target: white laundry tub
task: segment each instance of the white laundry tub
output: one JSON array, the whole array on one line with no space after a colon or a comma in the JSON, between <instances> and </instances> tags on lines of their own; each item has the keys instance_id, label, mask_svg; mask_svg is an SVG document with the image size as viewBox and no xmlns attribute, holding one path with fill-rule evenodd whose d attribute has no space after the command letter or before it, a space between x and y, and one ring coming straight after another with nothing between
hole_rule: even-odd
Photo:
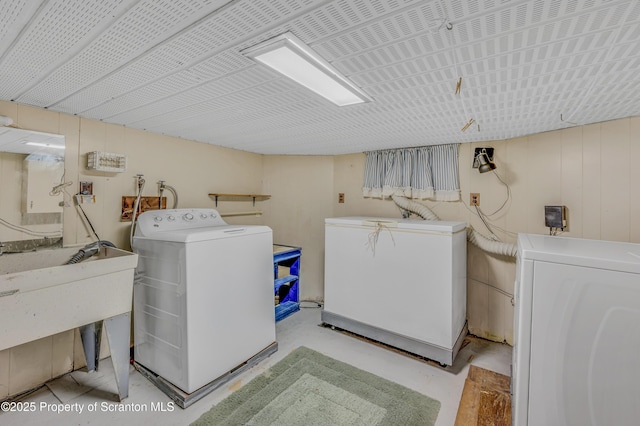
<instances>
[{"instance_id":1,"label":"white laundry tub","mask_svg":"<svg viewBox=\"0 0 640 426\"><path fill-rule=\"evenodd\" d=\"M97 255L81 263L64 265L76 253L79 248L68 248L7 255L0 256L0 351L8 348L125 313L130 312L132 308L133 277L138 258L137 254L110 247L102 247Z\"/></svg>"}]
</instances>

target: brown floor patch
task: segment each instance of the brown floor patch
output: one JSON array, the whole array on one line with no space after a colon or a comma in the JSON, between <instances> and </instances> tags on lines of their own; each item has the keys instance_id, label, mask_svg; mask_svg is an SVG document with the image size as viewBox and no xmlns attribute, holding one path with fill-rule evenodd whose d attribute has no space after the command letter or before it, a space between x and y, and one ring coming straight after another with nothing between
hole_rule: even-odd
<instances>
[{"instance_id":1,"label":"brown floor patch","mask_svg":"<svg viewBox=\"0 0 640 426\"><path fill-rule=\"evenodd\" d=\"M511 399L509 391L510 377L471 365L465 383L456 418L455 426L511 426Z\"/></svg>"}]
</instances>

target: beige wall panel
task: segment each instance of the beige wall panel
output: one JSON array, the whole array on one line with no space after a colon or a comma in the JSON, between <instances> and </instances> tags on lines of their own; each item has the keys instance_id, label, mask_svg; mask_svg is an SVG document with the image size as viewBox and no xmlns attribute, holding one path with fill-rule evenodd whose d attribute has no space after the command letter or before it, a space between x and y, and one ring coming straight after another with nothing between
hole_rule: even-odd
<instances>
[{"instance_id":1,"label":"beige wall panel","mask_svg":"<svg viewBox=\"0 0 640 426\"><path fill-rule=\"evenodd\" d=\"M629 119L602 122L601 175L602 190L601 195L601 238L605 240L620 241L629 241L629 213L630 174L629 149Z\"/></svg>"},{"instance_id":2,"label":"beige wall panel","mask_svg":"<svg viewBox=\"0 0 640 426\"><path fill-rule=\"evenodd\" d=\"M480 337L485 337L489 334L493 334L489 328L489 287L484 284L472 279L468 279L467 284L467 313L469 332Z\"/></svg>"},{"instance_id":3,"label":"beige wall panel","mask_svg":"<svg viewBox=\"0 0 640 426\"><path fill-rule=\"evenodd\" d=\"M352 154L348 155L336 156L334 160L333 196L332 203L334 207L333 211L333 215L338 217L358 215L364 199L362 195L362 188L364 173L364 154ZM338 203L338 193L345 193L345 203Z\"/></svg>"},{"instance_id":4,"label":"beige wall panel","mask_svg":"<svg viewBox=\"0 0 640 426\"><path fill-rule=\"evenodd\" d=\"M333 158L321 156L270 156L264 158L264 192L271 194L271 198L265 210L264 222L274 230L274 243L302 247L300 294L301 300L322 300L324 289L324 219L333 216Z\"/></svg>"},{"instance_id":5,"label":"beige wall panel","mask_svg":"<svg viewBox=\"0 0 640 426\"><path fill-rule=\"evenodd\" d=\"M61 114L56 112L20 104L18 106L17 118L14 122L13 125L23 129L52 133L60 133L59 118Z\"/></svg>"},{"instance_id":6,"label":"beige wall panel","mask_svg":"<svg viewBox=\"0 0 640 426\"><path fill-rule=\"evenodd\" d=\"M562 205L561 164L561 137L559 132L548 132L529 137L529 157L525 167L528 179L527 189L527 212L528 232L542 234L548 233L549 229L545 227L544 218L544 205Z\"/></svg>"},{"instance_id":7,"label":"beige wall panel","mask_svg":"<svg viewBox=\"0 0 640 426\"><path fill-rule=\"evenodd\" d=\"M506 218L507 214L506 206L502 210L498 211L507 198L506 189L504 185L500 182L499 176L504 181L509 174L508 145L505 141L498 141L491 144L494 149L494 161L497 167L495 171L484 173L482 177L486 176L484 194L481 194L481 204L480 208L485 215L489 215L491 224L497 226L493 230L494 233L504 240L506 236L502 230L496 228L505 229L507 224Z\"/></svg>"},{"instance_id":8,"label":"beige wall panel","mask_svg":"<svg viewBox=\"0 0 640 426\"><path fill-rule=\"evenodd\" d=\"M507 313L505 303L505 296L492 288L489 288L488 293L488 328L485 332L485 336L481 336L493 341L501 341L505 340L506 330L508 322L505 321Z\"/></svg>"},{"instance_id":9,"label":"beige wall panel","mask_svg":"<svg viewBox=\"0 0 640 426\"><path fill-rule=\"evenodd\" d=\"M105 183L99 178L104 172L87 171L87 156L89 152L97 151L108 152L106 148L106 132L107 124L99 121L80 118L78 156L78 172L77 179L71 187L72 194L78 193L80 181L93 181L93 189L96 199L96 203L82 203L82 208L101 239L108 240L105 234L108 224L104 220L104 209L108 202L105 196ZM75 241L79 244L86 244L97 239L76 203L74 203L74 210L78 219L76 223L76 236Z\"/></svg>"},{"instance_id":10,"label":"beige wall panel","mask_svg":"<svg viewBox=\"0 0 640 426\"><path fill-rule=\"evenodd\" d=\"M96 205L88 205L90 209L97 210L96 216L90 216L91 220L101 225L100 229L96 229L100 238L111 242L122 248L128 248L128 233L122 231L122 225L119 220L122 211L121 200L122 195L134 195L135 185L134 173L130 172L127 165L127 171L120 173L95 171L87 169L86 163L79 169L83 180L94 182L94 193L96 197ZM99 150L105 152L126 155L126 143L125 136L127 129L121 126L107 124L104 128L105 139L104 147ZM121 189L126 182L133 192L124 194ZM91 150L86 150L85 156Z\"/></svg>"},{"instance_id":11,"label":"beige wall panel","mask_svg":"<svg viewBox=\"0 0 640 426\"><path fill-rule=\"evenodd\" d=\"M471 207L469 207L470 193L475 191L471 184L471 175L474 175L478 174L477 170L472 168L474 147L470 144L461 144L459 147L459 175L461 195L461 198L459 205L457 218L452 220L459 220L469 223L471 219L475 214L471 212ZM444 214L441 218L445 218Z\"/></svg>"},{"instance_id":12,"label":"beige wall panel","mask_svg":"<svg viewBox=\"0 0 640 426\"><path fill-rule=\"evenodd\" d=\"M568 227L563 234L564 236L575 237L582 237L582 212L583 182L583 168L582 127L575 127L559 131L561 138L562 180L561 179L562 191L562 205L566 205L568 220Z\"/></svg>"},{"instance_id":13,"label":"beige wall panel","mask_svg":"<svg viewBox=\"0 0 640 426\"><path fill-rule=\"evenodd\" d=\"M630 201L630 210L629 214L630 220L629 241L636 243L640 243L640 193L639 189L640 183L640 168L638 165L638 159L640 159L640 117L634 117L630 119L630 136L629 147L630 151L628 157L630 166L629 193L628 197Z\"/></svg>"},{"instance_id":14,"label":"beige wall panel","mask_svg":"<svg viewBox=\"0 0 640 426\"><path fill-rule=\"evenodd\" d=\"M602 124L598 123L593 125L583 126L583 186L582 209L582 237L589 239L601 239L601 195L603 190L601 180L601 137Z\"/></svg>"},{"instance_id":15,"label":"beige wall panel","mask_svg":"<svg viewBox=\"0 0 640 426\"><path fill-rule=\"evenodd\" d=\"M470 243L467 243L467 278L475 280L484 283L489 283L489 262L487 254L482 251L474 245Z\"/></svg>"},{"instance_id":16,"label":"beige wall panel","mask_svg":"<svg viewBox=\"0 0 640 426\"><path fill-rule=\"evenodd\" d=\"M509 185L511 193L511 201L505 206L506 216L506 229L513 233L505 236L505 241L513 242L517 241L515 233L526 231L528 227L528 198L527 175L526 171L527 167L529 147L528 138L518 138L511 141L507 147L507 159L506 164L500 163L498 172L504 181ZM502 184L503 191L507 189Z\"/></svg>"},{"instance_id":17,"label":"beige wall panel","mask_svg":"<svg viewBox=\"0 0 640 426\"><path fill-rule=\"evenodd\" d=\"M0 101L0 115L9 117L14 120L12 125L17 125L18 109L18 104L11 102L4 101Z\"/></svg>"},{"instance_id":18,"label":"beige wall panel","mask_svg":"<svg viewBox=\"0 0 640 426\"><path fill-rule=\"evenodd\" d=\"M487 256L488 272L488 283L490 283L494 286L510 294L513 294L515 277L515 259L504 256L494 255L490 255L486 253L482 253Z\"/></svg>"}]
</instances>

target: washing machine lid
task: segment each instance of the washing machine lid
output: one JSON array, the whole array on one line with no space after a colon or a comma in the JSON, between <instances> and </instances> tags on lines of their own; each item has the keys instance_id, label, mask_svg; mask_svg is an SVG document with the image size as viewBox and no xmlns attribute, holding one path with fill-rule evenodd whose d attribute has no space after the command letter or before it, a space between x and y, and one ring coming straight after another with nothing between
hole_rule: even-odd
<instances>
[{"instance_id":1,"label":"washing machine lid","mask_svg":"<svg viewBox=\"0 0 640 426\"><path fill-rule=\"evenodd\" d=\"M334 225L357 226L375 228L379 226L385 226L388 228L396 228L406 230L454 233L466 229L466 222L444 221L431 221L416 219L388 218L358 216L347 217L325 218L325 225Z\"/></svg>"},{"instance_id":2,"label":"washing machine lid","mask_svg":"<svg viewBox=\"0 0 640 426\"><path fill-rule=\"evenodd\" d=\"M232 225L224 225L224 226L178 229L155 232L147 236L134 236L134 241L148 240L183 243L192 243L202 241L214 240L266 233L271 233L272 231L269 227L260 225L246 225L242 226Z\"/></svg>"},{"instance_id":3,"label":"washing machine lid","mask_svg":"<svg viewBox=\"0 0 640 426\"><path fill-rule=\"evenodd\" d=\"M618 242L532 234L518 234L519 256L524 259L536 260L602 269L630 272L640 274L640 244L624 242Z\"/></svg>"},{"instance_id":4,"label":"washing machine lid","mask_svg":"<svg viewBox=\"0 0 640 426\"><path fill-rule=\"evenodd\" d=\"M258 225L228 225L215 209L164 209L147 211L138 216L133 243L138 240L151 240L187 243L191 242L234 237L258 233L271 232L269 227Z\"/></svg>"}]
</instances>

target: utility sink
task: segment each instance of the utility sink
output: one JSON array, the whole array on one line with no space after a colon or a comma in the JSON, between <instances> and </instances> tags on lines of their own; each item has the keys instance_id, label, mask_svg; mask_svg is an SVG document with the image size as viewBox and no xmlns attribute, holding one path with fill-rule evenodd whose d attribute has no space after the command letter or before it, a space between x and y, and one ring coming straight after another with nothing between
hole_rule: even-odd
<instances>
[{"instance_id":1,"label":"utility sink","mask_svg":"<svg viewBox=\"0 0 640 426\"><path fill-rule=\"evenodd\" d=\"M130 312L132 308L133 280L134 270L137 265L137 254L110 247L102 247L97 255L81 263L64 265L76 253L79 248L67 248L6 255L0 256L0 351L12 347L41 338Z\"/></svg>"}]
</instances>

